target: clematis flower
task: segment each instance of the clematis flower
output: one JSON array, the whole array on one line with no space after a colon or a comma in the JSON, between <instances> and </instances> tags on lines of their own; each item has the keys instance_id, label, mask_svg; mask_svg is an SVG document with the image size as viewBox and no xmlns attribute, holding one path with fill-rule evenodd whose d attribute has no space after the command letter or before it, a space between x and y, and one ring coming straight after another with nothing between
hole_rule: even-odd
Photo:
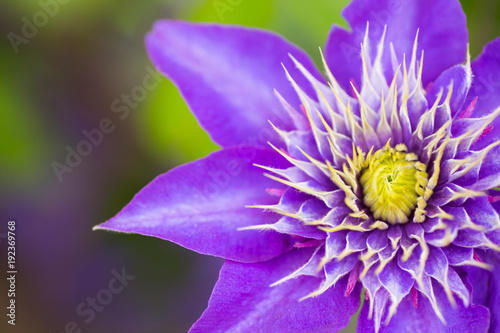
<instances>
[{"instance_id":1,"label":"clematis flower","mask_svg":"<svg viewBox=\"0 0 500 333\"><path fill-rule=\"evenodd\" d=\"M198 121L222 149L204 158L173 169L146 186L117 216L95 228L158 237L198 252L226 259L206 310L190 331L196 332L334 332L344 328L361 306L357 327L358 332L500 332L500 220L499 216L500 182L500 117L500 38L490 43L476 60L470 62L465 14L457 0L391 1L353 0L343 12L351 30L333 25L324 49L323 69L318 71L304 52L274 33L244 27L169 21L158 21L146 38L147 51L158 70L175 82Z\"/></svg>"}]
</instances>

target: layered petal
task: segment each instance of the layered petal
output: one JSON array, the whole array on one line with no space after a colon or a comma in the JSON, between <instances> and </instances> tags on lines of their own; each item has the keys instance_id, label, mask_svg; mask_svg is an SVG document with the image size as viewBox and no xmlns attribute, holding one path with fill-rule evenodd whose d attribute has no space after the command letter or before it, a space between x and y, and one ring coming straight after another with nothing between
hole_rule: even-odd
<instances>
[{"instance_id":1,"label":"layered petal","mask_svg":"<svg viewBox=\"0 0 500 333\"><path fill-rule=\"evenodd\" d=\"M498 55L500 54L500 37L489 43L484 47L483 51L471 64L474 77L467 101L468 101L467 106L476 96L478 99L474 111L474 117L480 117L489 114L499 106L500 106L500 59Z\"/></svg>"},{"instance_id":2,"label":"layered petal","mask_svg":"<svg viewBox=\"0 0 500 333\"><path fill-rule=\"evenodd\" d=\"M437 283L433 283L434 290L438 304L445 320L447 324L443 324L436 315L428 299L420 293L413 301L411 295L406 296L400 304L395 315L391 319L387 326L382 325L378 333L418 333L435 332L466 333L471 332L484 333L488 332L490 320L490 314L488 308L478 305L472 305L466 308L461 301L457 299L457 307L453 308L448 301L445 292ZM368 319L369 307L365 302L362 308L358 321L357 332L364 333L375 332L373 320ZM385 313L383 319L384 321L388 313Z\"/></svg>"},{"instance_id":3,"label":"layered petal","mask_svg":"<svg viewBox=\"0 0 500 333\"><path fill-rule=\"evenodd\" d=\"M473 113L473 116L477 118L487 116L497 109L500 105L500 59L498 55L500 54L500 37L485 46L481 55L473 61L471 65L474 76L473 82L466 101L467 106L477 97ZM487 135L479 141L474 147L482 148L500 139L500 117L497 117L492 123Z\"/></svg>"},{"instance_id":4,"label":"layered petal","mask_svg":"<svg viewBox=\"0 0 500 333\"><path fill-rule=\"evenodd\" d=\"M412 52L413 43L418 29L419 33L418 55L425 49L425 67L422 78L424 86L436 79L441 72L448 68L465 61L467 48L468 34L465 16L458 0L426 0L422 1L400 0L383 0L379 1L361 0L354 0L344 9L343 14L351 28L351 32L335 25L331 29L325 49L327 61L333 74L344 88L350 90L349 80L353 80L360 87L362 64L358 45L363 42L368 20L369 22L369 33L370 55L373 60L377 50L377 46L382 37L385 25L387 29L384 44L385 51L382 57L382 65L385 71L388 83L394 73L393 63L397 65L402 64L403 54L409 59ZM394 48L395 62L391 60L391 42Z\"/></svg>"},{"instance_id":5,"label":"layered petal","mask_svg":"<svg viewBox=\"0 0 500 333\"><path fill-rule=\"evenodd\" d=\"M457 65L444 71L433 83L426 95L429 105L433 105L441 92L445 97L449 92L451 88L452 93L449 102L450 106L451 116L454 117L461 109L463 105L472 82L472 73L469 65Z\"/></svg>"},{"instance_id":6,"label":"layered petal","mask_svg":"<svg viewBox=\"0 0 500 333\"><path fill-rule=\"evenodd\" d=\"M238 231L237 229L256 224L277 222L279 215L245 207L254 204L275 204L279 199L265 191L269 188L276 188L278 184L263 176L261 169L252 163L275 166L281 169L290 165L273 151L251 147L227 148L211 154L205 158L180 166L158 177L137 194L131 202L115 217L94 228L129 233L136 233L168 240L200 253L223 257L227 259L244 262L257 262L271 259L289 250L293 245L291 237L273 231L261 232L253 230Z\"/></svg>"},{"instance_id":7,"label":"layered petal","mask_svg":"<svg viewBox=\"0 0 500 333\"><path fill-rule=\"evenodd\" d=\"M282 63L302 88L313 97L314 90L296 68L288 54L292 54L311 73L323 82L321 75L315 68L309 57L301 50L276 34L261 30L242 27L212 24L196 24L178 21L158 21L146 38L146 44L149 55L158 70L172 80L180 90L191 110L215 142L222 146L243 144L264 145L269 141L276 143L279 139L269 126L268 121L272 121L276 126L285 130L290 130L294 128L293 120L283 108L273 91L276 89L291 106L298 109L300 102L287 79L282 67Z\"/></svg>"},{"instance_id":8,"label":"layered petal","mask_svg":"<svg viewBox=\"0 0 500 333\"><path fill-rule=\"evenodd\" d=\"M478 304L486 306L490 309L491 315L490 332L496 332L500 330L500 258L497 253L489 253L485 252L480 254L485 263L490 264L493 270L488 271L477 268L469 268L468 270L471 282L474 288L474 301Z\"/></svg>"},{"instance_id":9,"label":"layered petal","mask_svg":"<svg viewBox=\"0 0 500 333\"><path fill-rule=\"evenodd\" d=\"M346 289L346 279L341 280L318 297L306 299L300 302L298 300L306 295L308 291L315 289L322 280L308 276L300 276L276 286L269 286L306 263L313 253L313 249L299 249L264 263L252 264L244 264L228 261L224 265L221 270L219 279L210 298L208 308L194 325L189 332L320 332L335 332L347 326L351 316L359 309L359 286L347 297L343 296Z\"/></svg>"}]
</instances>

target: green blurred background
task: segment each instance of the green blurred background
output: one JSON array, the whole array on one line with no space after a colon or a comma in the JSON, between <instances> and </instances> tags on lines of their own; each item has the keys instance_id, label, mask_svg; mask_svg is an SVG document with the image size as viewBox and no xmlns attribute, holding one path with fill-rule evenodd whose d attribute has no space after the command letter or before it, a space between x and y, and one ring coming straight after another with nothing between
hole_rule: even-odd
<instances>
[{"instance_id":1,"label":"green blurred background","mask_svg":"<svg viewBox=\"0 0 500 333\"><path fill-rule=\"evenodd\" d=\"M288 0L244 0L222 13L215 6L231 2L223 0L202 1L146 0L142 1L94 0L71 0L50 9L55 13L15 50L8 38L10 32L20 35L25 18L32 21L50 0L35 1L5 0L0 3L0 25L3 37L0 42L0 244L0 268L6 265L6 222L12 220L17 221L18 301L16 328L8 326L2 310L0 332L66 332L73 321L82 332L185 332L203 311L222 263L220 259L201 256L160 240L139 236L92 232L91 228L113 216L144 186L156 176L176 166L201 157L218 148L196 123L174 86L165 79L123 119L111 111L112 103L141 83L151 65L145 53L142 39L155 20L165 18L238 24L274 30L305 49L319 65L318 47L322 46L332 23L346 25L339 12L349 2L345 0L292 1ZM463 0L462 4L468 17L472 58L480 53L484 44L500 34L500 6L495 0ZM103 118L110 118L115 127L71 173L64 173L60 182L53 169L53 162L65 163L67 145L74 149L84 137L82 131L96 129ZM76 311L77 307L106 288L114 269L120 271L123 266L135 279L87 323ZM0 309L7 307L6 281L0 281Z\"/></svg>"}]
</instances>

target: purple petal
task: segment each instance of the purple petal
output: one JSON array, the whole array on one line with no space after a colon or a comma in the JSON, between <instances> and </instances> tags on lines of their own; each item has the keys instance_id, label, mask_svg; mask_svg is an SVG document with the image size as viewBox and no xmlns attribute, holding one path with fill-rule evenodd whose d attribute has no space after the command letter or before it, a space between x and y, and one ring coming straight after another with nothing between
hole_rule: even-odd
<instances>
[{"instance_id":1,"label":"purple petal","mask_svg":"<svg viewBox=\"0 0 500 333\"><path fill-rule=\"evenodd\" d=\"M413 287L414 281L411 275L406 271L401 269L396 262L396 260L391 260L379 275L379 280L381 283L390 294L391 301L396 302L400 302L405 296L409 294L412 287Z\"/></svg>"},{"instance_id":2,"label":"purple petal","mask_svg":"<svg viewBox=\"0 0 500 333\"><path fill-rule=\"evenodd\" d=\"M448 261L450 265L457 266L464 265L473 262L474 250L471 248L465 248L450 244L449 246L441 248L445 254Z\"/></svg>"},{"instance_id":3,"label":"purple petal","mask_svg":"<svg viewBox=\"0 0 500 333\"><path fill-rule=\"evenodd\" d=\"M351 34L343 28L335 25L333 25L330 31L325 47L325 56L328 66L342 88L348 92L352 91L350 83L352 81L357 88L361 87L361 75L362 63L360 55L360 44L363 38L364 30Z\"/></svg>"},{"instance_id":4,"label":"purple petal","mask_svg":"<svg viewBox=\"0 0 500 333\"><path fill-rule=\"evenodd\" d=\"M305 296L319 286L321 279L305 276L299 277L273 287L269 286L305 264L313 252L309 249L294 251L280 257L267 262L255 264L244 264L227 261L221 269L219 280L215 287L207 309L191 329L190 333L199 332L329 332L335 332L347 326L351 316L359 309L359 286L349 297L345 297L346 279L341 280L318 297L306 299L299 303L299 299Z\"/></svg>"},{"instance_id":5,"label":"purple petal","mask_svg":"<svg viewBox=\"0 0 500 333\"><path fill-rule=\"evenodd\" d=\"M367 239L367 246L372 249L378 251L384 249L388 244L388 234L387 230L375 230L371 232Z\"/></svg>"},{"instance_id":6,"label":"purple petal","mask_svg":"<svg viewBox=\"0 0 500 333\"><path fill-rule=\"evenodd\" d=\"M474 304L481 305L488 307L490 298L490 294L491 274L488 270L478 267L468 266L463 268L467 271L469 281L473 288L472 301ZM495 316L500 315L500 314L495 315L495 309L490 309L491 315L491 323L493 324L495 320Z\"/></svg>"},{"instance_id":7,"label":"purple petal","mask_svg":"<svg viewBox=\"0 0 500 333\"><path fill-rule=\"evenodd\" d=\"M441 89L443 94L440 101L441 105L445 100L449 91L450 84L453 83L452 93L450 103L451 113L452 119L460 111L463 105L470 87L472 79L470 70L467 66L461 65L457 65L443 72L436 80L426 95L426 97L430 106L434 104Z\"/></svg>"},{"instance_id":8,"label":"purple petal","mask_svg":"<svg viewBox=\"0 0 500 333\"><path fill-rule=\"evenodd\" d=\"M244 208L248 205L261 204L275 204L278 198L265 192L266 188L274 188L279 184L263 176L262 169L254 167L252 163L283 167L288 164L273 151L251 147L243 149L230 148L215 152L204 158L176 168L158 177L137 194L134 198L117 216L95 228L151 236L171 241L192 250L205 254L219 256L227 259L245 262L254 262L268 260L288 251L293 244L288 236L282 235L273 231L263 232L252 230L237 231L239 227L276 222L279 216L259 209Z\"/></svg>"},{"instance_id":9,"label":"purple petal","mask_svg":"<svg viewBox=\"0 0 500 333\"><path fill-rule=\"evenodd\" d=\"M308 155L316 159L321 159L321 155L318 149L314 136L310 130L304 131L295 130L289 132L283 133L283 139L286 143L287 151L291 156L297 159L304 161L309 161L300 150L301 149L309 154Z\"/></svg>"},{"instance_id":10,"label":"purple petal","mask_svg":"<svg viewBox=\"0 0 500 333\"><path fill-rule=\"evenodd\" d=\"M480 197L473 200L467 200L462 206L466 212L473 224L479 225L485 228L485 230L492 230L500 226L500 219L499 215L492 206L487 197Z\"/></svg>"},{"instance_id":11,"label":"purple petal","mask_svg":"<svg viewBox=\"0 0 500 333\"><path fill-rule=\"evenodd\" d=\"M500 258L498 254L493 252L486 252L481 254L482 258L486 263L491 264L493 268L493 272L478 268L468 268L469 278L474 288L474 301L478 303L486 306L490 309L491 315L491 325L490 332L498 332L500 329Z\"/></svg>"},{"instance_id":12,"label":"purple petal","mask_svg":"<svg viewBox=\"0 0 500 333\"><path fill-rule=\"evenodd\" d=\"M325 49L326 58L333 74L344 88L350 90L349 80L354 79L356 85L361 86L361 62L359 45L363 40L368 20L370 24L370 33L371 59L375 59L376 46L380 40L385 24L387 28L385 40L385 47L382 62L386 71L386 78L390 82L393 76L389 44L393 43L396 55L401 64L404 52L408 62L412 52L414 39L419 28L419 36L417 57L420 57L421 51L425 49L423 79L424 86L433 81L445 70L464 61L466 57L468 35L465 16L460 5L459 1L451 0L398 1L390 0L371 1L367 0L354 0L344 9L343 14L353 31L348 33L345 29L334 26L330 32Z\"/></svg>"},{"instance_id":13,"label":"purple petal","mask_svg":"<svg viewBox=\"0 0 500 333\"><path fill-rule=\"evenodd\" d=\"M324 283L329 288L336 283L342 277L351 272L359 262L358 255L352 254L341 260L333 260L327 263L324 268L326 279Z\"/></svg>"},{"instance_id":14,"label":"purple petal","mask_svg":"<svg viewBox=\"0 0 500 333\"><path fill-rule=\"evenodd\" d=\"M430 246L430 252L426 263L425 270L426 275L433 278L437 281L444 287L449 286L450 290L461 298L465 302L469 303L470 299L469 294L465 286L454 269L448 266L449 264L448 260L443 250L434 246Z\"/></svg>"},{"instance_id":15,"label":"purple petal","mask_svg":"<svg viewBox=\"0 0 500 333\"><path fill-rule=\"evenodd\" d=\"M150 57L158 70L170 78L180 90L184 98L202 126L208 131L214 141L223 146L243 144L252 145L265 145L267 141L277 142L279 138L268 124L269 120L282 130L290 130L294 128L293 122L273 92L275 88L293 107L298 109L299 99L288 80L282 67L282 63L301 87L313 97L314 90L304 77L299 73L288 54L292 55L314 75L319 79L323 80L310 59L304 52L278 35L261 30L234 26L226 26L214 24L196 24L179 21L158 21L146 38L146 44Z\"/></svg>"},{"instance_id":16,"label":"purple petal","mask_svg":"<svg viewBox=\"0 0 500 333\"><path fill-rule=\"evenodd\" d=\"M326 239L326 233L315 226L305 225L302 221L286 216L284 216L277 222L273 225L273 229L283 234L287 234L304 238L322 240Z\"/></svg>"},{"instance_id":17,"label":"purple petal","mask_svg":"<svg viewBox=\"0 0 500 333\"><path fill-rule=\"evenodd\" d=\"M500 186L500 164L498 163L500 155L500 148L497 146L490 150L481 162L480 169L477 181L472 184L468 184L470 188L478 191L482 191L494 188L495 187ZM500 140L499 133L500 131L500 127L499 127L490 135L488 135L488 139ZM500 119L497 119L495 122L500 126Z\"/></svg>"},{"instance_id":18,"label":"purple petal","mask_svg":"<svg viewBox=\"0 0 500 333\"><path fill-rule=\"evenodd\" d=\"M453 244L461 247L472 248L481 247L488 242L484 232L470 229L463 229L458 231L457 237L453 240Z\"/></svg>"},{"instance_id":19,"label":"purple petal","mask_svg":"<svg viewBox=\"0 0 500 333\"><path fill-rule=\"evenodd\" d=\"M473 117L480 117L485 116L491 113L500 106L500 59L498 55L500 51L500 37L485 46L481 55L473 61L471 65L474 76L473 82L466 101L466 106L475 99L474 98L478 97L473 113ZM473 145L474 149L477 150L486 146L491 143L500 139L500 117L498 117L492 122L493 130L483 138Z\"/></svg>"},{"instance_id":20,"label":"purple petal","mask_svg":"<svg viewBox=\"0 0 500 333\"><path fill-rule=\"evenodd\" d=\"M344 230L336 232L329 233L326 239L325 246L325 251L326 257L330 260L336 257L339 257L343 250L346 248L347 242L346 240L348 232Z\"/></svg>"},{"instance_id":21,"label":"purple petal","mask_svg":"<svg viewBox=\"0 0 500 333\"><path fill-rule=\"evenodd\" d=\"M418 295L418 304L416 309L410 295L406 296L399 305L396 313L387 326L382 325L379 333L393 333L410 332L415 333L438 332L443 332L464 333L471 332L484 333L488 332L490 321L490 317L488 309L484 306L472 305L467 308L465 308L461 301L457 299L457 308L453 308L450 304L443 289L436 282L433 285L438 303L438 305L447 323L445 326L436 315L428 299L420 293ZM364 303L358 321L357 331L365 333L374 332L374 321L368 319L368 304Z\"/></svg>"},{"instance_id":22,"label":"purple petal","mask_svg":"<svg viewBox=\"0 0 500 333\"><path fill-rule=\"evenodd\" d=\"M500 59L498 55L500 54L500 39L499 37L485 46L481 55L474 60L471 65L474 76L471 88L469 92L466 104L467 106L476 96L478 99L473 114L474 117L480 117L490 113L500 105Z\"/></svg>"}]
</instances>

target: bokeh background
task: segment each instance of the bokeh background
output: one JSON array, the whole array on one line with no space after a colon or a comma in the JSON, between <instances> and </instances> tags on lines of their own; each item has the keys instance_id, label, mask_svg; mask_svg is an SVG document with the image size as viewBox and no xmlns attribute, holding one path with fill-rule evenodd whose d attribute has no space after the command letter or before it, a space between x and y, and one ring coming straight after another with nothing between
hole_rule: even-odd
<instances>
[{"instance_id":1,"label":"bokeh background","mask_svg":"<svg viewBox=\"0 0 500 333\"><path fill-rule=\"evenodd\" d=\"M320 64L318 47L322 46L332 23L346 25L339 13L348 0L244 0L238 1L216 0L150 0L134 1L106 0L68 0L51 9L54 14L15 50L7 37L11 32L20 35L26 19L30 21L51 1L3 0L0 5L0 272L0 332L94 332L98 333L131 332L186 332L203 311L223 260L193 253L170 243L152 238L92 231L91 227L112 217L144 186L156 176L176 166L201 157L218 148L200 128L172 84L164 79L157 89L150 90L124 120L110 110L112 103L142 83L150 65L143 44L143 37L156 19L165 18L238 24L274 30L302 47ZM462 4L468 17L472 58L479 54L486 42L500 35L500 5L494 0L463 0ZM9 220L17 221L17 318L15 327L6 324L6 225ZM64 173L60 182L53 169L53 162L64 163L68 147L75 149L84 136L82 131L96 129L103 118L110 118L115 128L70 172ZM78 315L76 308L107 288L113 269L136 277L88 322L89 316ZM222 2L231 8L222 14L214 7ZM353 332L355 325L354 319L347 332Z\"/></svg>"}]
</instances>

